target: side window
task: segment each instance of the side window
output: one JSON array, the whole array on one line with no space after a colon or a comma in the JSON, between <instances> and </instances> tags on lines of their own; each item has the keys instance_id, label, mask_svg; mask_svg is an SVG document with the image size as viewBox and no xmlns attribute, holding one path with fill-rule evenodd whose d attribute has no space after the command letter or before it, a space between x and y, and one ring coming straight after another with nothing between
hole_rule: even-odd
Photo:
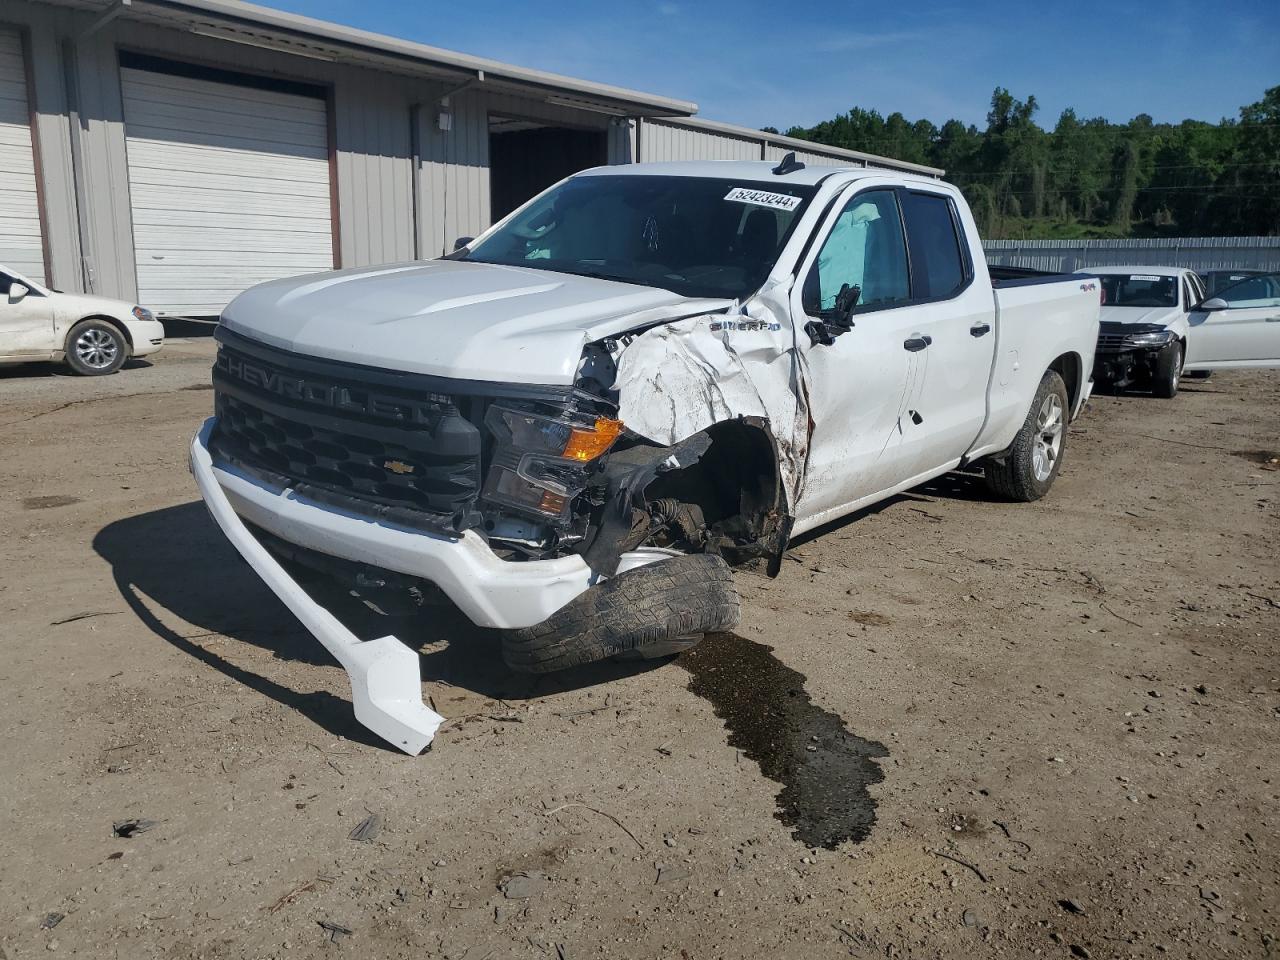
<instances>
[{"instance_id":1,"label":"side window","mask_svg":"<svg viewBox=\"0 0 1280 960\"><path fill-rule=\"evenodd\" d=\"M10 287L12 280L9 276L2 272L0 272L0 297L7 297L9 293Z\"/></svg>"},{"instance_id":2,"label":"side window","mask_svg":"<svg viewBox=\"0 0 1280 960\"><path fill-rule=\"evenodd\" d=\"M967 281L969 273L966 256L957 233L950 200L944 196L910 192L904 196L904 214L911 257L912 279L912 299L919 300L950 297L959 291Z\"/></svg>"},{"instance_id":3,"label":"side window","mask_svg":"<svg viewBox=\"0 0 1280 960\"><path fill-rule=\"evenodd\" d=\"M1227 302L1230 308L1236 309L1280 307L1280 272L1253 277L1228 287L1219 296Z\"/></svg>"},{"instance_id":4,"label":"side window","mask_svg":"<svg viewBox=\"0 0 1280 960\"><path fill-rule=\"evenodd\" d=\"M803 300L806 310L815 313L833 308L838 294L844 285L861 287L858 310L871 310L905 302L910 298L906 250L895 192L888 190L874 190L857 195L846 204L823 244L805 283Z\"/></svg>"}]
</instances>

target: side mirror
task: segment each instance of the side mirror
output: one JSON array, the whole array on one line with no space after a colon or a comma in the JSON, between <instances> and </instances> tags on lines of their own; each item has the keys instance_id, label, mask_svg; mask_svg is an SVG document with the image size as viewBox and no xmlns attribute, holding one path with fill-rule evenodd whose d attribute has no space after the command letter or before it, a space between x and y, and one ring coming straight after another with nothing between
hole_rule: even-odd
<instances>
[{"instance_id":1,"label":"side mirror","mask_svg":"<svg viewBox=\"0 0 1280 960\"><path fill-rule=\"evenodd\" d=\"M460 237L455 240L453 247L455 252L464 248L476 238L468 236L466 237Z\"/></svg>"},{"instance_id":2,"label":"side mirror","mask_svg":"<svg viewBox=\"0 0 1280 960\"><path fill-rule=\"evenodd\" d=\"M20 302L32 291L25 285L15 281L10 284L8 297L10 304L15 304Z\"/></svg>"},{"instance_id":3,"label":"side mirror","mask_svg":"<svg viewBox=\"0 0 1280 960\"><path fill-rule=\"evenodd\" d=\"M1229 303L1220 297L1214 297L1204 301L1196 308L1205 311L1213 311L1229 309Z\"/></svg>"},{"instance_id":4,"label":"side mirror","mask_svg":"<svg viewBox=\"0 0 1280 960\"><path fill-rule=\"evenodd\" d=\"M861 287L857 285L851 286L847 283L842 285L832 309L814 312L821 319L808 322L805 327L813 345L831 345L836 337L851 330L854 326L853 315L861 294Z\"/></svg>"}]
</instances>

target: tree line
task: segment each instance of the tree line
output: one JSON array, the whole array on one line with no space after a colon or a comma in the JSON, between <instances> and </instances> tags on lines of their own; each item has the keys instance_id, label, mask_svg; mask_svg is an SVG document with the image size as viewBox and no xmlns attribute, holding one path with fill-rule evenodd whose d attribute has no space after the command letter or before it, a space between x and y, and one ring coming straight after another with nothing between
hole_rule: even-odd
<instances>
[{"instance_id":1,"label":"tree line","mask_svg":"<svg viewBox=\"0 0 1280 960\"><path fill-rule=\"evenodd\" d=\"M1121 125L1102 118L1081 119L1073 109L1064 110L1051 132L1034 122L1039 106L1034 95L1021 101L1000 86L994 91L984 129L952 119L939 127L927 120L911 121L898 112L886 116L860 107L809 128L792 127L787 136L946 169L947 179L961 187L986 238L1018 239L1094 237L1280 235L1280 86L1268 89L1261 100L1241 108L1239 118L1212 123L1187 119L1178 124L1156 123L1144 113Z\"/></svg>"}]
</instances>

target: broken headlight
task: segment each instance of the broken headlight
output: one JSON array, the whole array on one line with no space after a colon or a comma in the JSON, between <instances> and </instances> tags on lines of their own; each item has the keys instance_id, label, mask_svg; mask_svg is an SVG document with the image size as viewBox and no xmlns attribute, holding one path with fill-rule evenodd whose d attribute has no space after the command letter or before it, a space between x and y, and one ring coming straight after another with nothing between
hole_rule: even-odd
<instances>
[{"instance_id":1,"label":"broken headlight","mask_svg":"<svg viewBox=\"0 0 1280 960\"><path fill-rule=\"evenodd\" d=\"M586 487L591 464L610 449L622 431L621 420L591 416L580 418L550 416L495 404L486 412L485 423L497 442L482 493L482 499L537 517L563 522L570 519L570 501Z\"/></svg>"}]
</instances>

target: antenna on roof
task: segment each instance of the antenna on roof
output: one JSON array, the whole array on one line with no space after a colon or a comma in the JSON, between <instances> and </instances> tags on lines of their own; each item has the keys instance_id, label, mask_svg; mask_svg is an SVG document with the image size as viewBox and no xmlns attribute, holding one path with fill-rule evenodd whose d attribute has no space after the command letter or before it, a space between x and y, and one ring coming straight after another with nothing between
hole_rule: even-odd
<instances>
[{"instance_id":1,"label":"antenna on roof","mask_svg":"<svg viewBox=\"0 0 1280 960\"><path fill-rule=\"evenodd\" d=\"M797 160L794 150L787 153L779 164L771 169L774 175L782 176L805 168L805 164Z\"/></svg>"}]
</instances>

